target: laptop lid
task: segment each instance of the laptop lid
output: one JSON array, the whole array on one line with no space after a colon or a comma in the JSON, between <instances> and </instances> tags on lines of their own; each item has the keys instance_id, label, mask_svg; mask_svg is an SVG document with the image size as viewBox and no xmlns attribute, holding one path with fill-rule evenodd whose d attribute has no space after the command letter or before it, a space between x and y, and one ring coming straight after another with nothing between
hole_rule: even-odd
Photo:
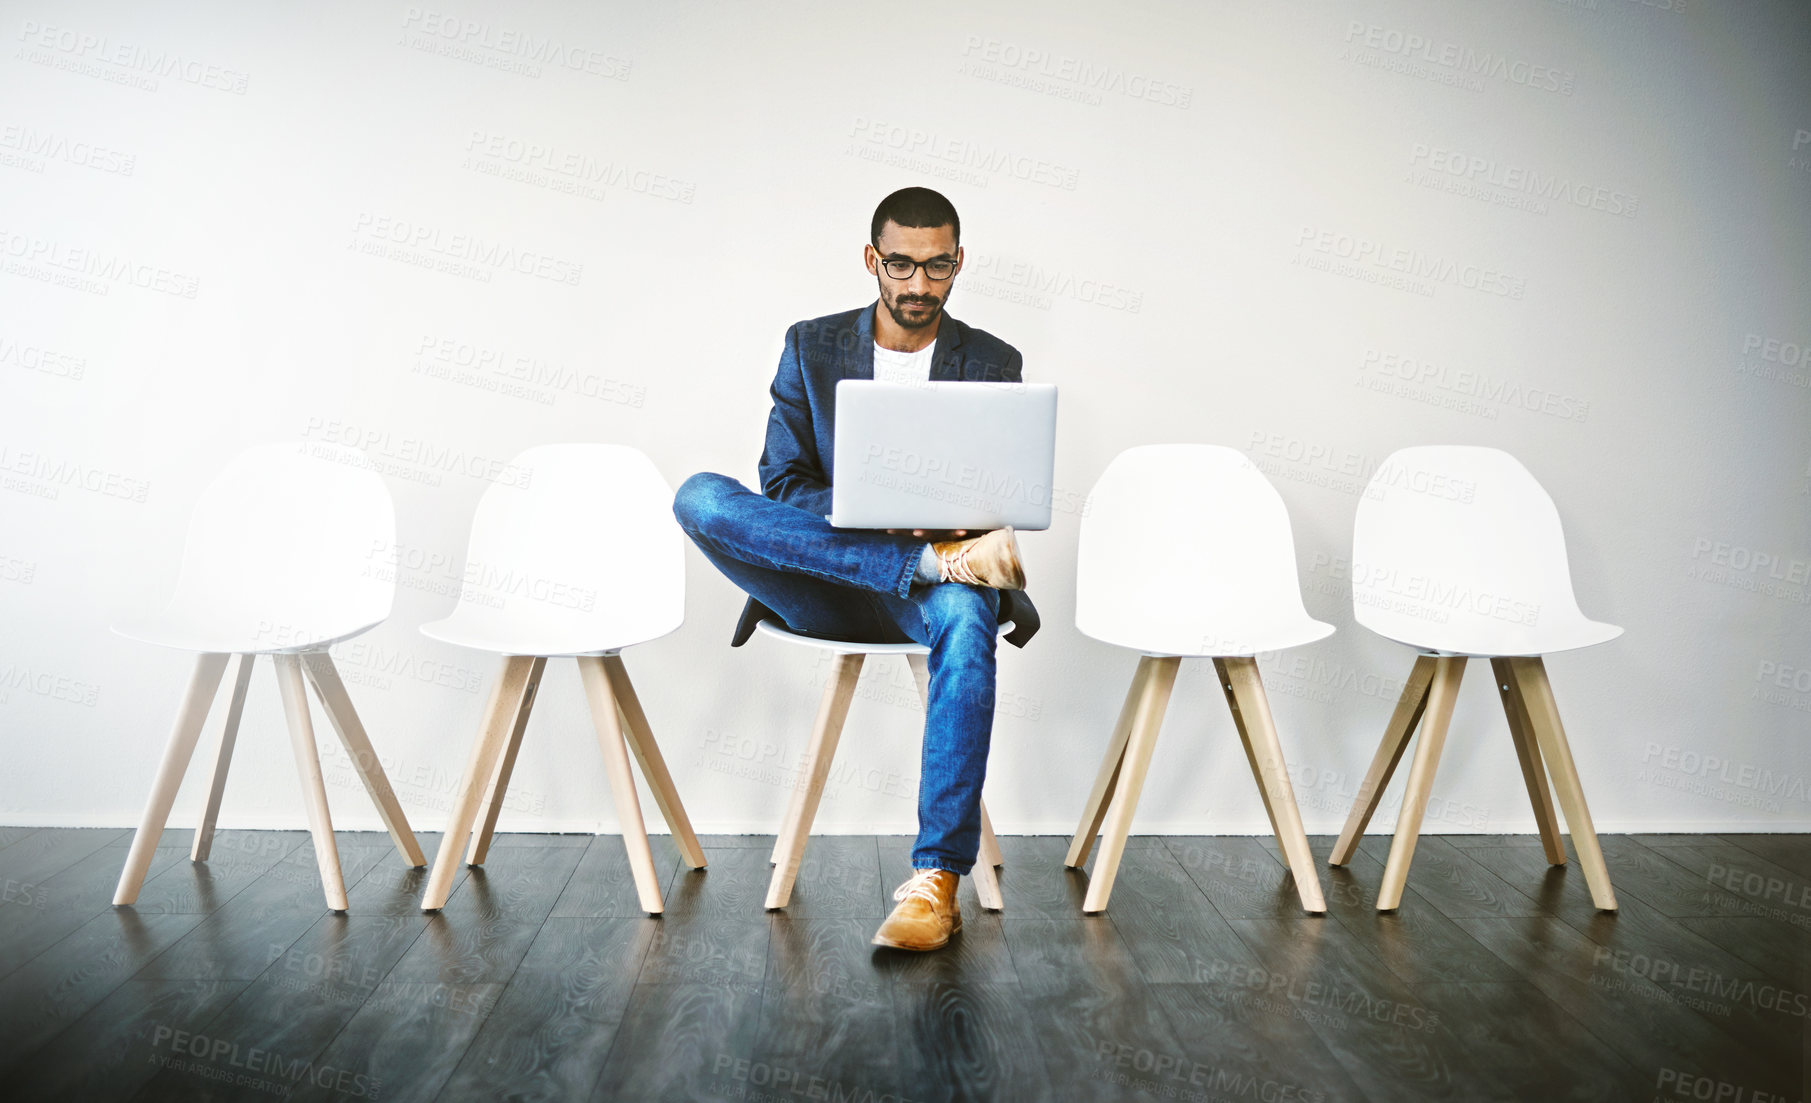
<instances>
[{"instance_id":1,"label":"laptop lid","mask_svg":"<svg viewBox=\"0 0 1811 1103\"><path fill-rule=\"evenodd\" d=\"M830 524L847 528L994 529L1008 525L1025 530L1048 529L1051 520L1057 390L1055 385L972 381L901 383L844 379L836 385L836 419Z\"/></svg>"}]
</instances>

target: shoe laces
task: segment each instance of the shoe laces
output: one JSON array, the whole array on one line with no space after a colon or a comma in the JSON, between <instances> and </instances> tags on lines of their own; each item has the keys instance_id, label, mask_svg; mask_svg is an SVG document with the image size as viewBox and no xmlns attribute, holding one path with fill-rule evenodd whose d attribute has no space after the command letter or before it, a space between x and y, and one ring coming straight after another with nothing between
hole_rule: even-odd
<instances>
[{"instance_id":1,"label":"shoe laces","mask_svg":"<svg viewBox=\"0 0 1811 1103\"><path fill-rule=\"evenodd\" d=\"M947 582L956 582L974 585L980 584L981 580L967 562L970 551L977 545L971 541L952 554L945 557L940 557L943 569L943 580Z\"/></svg>"},{"instance_id":2,"label":"shoe laces","mask_svg":"<svg viewBox=\"0 0 1811 1103\"><path fill-rule=\"evenodd\" d=\"M893 894L893 899L897 902L903 902L909 899L919 899L933 905L939 903L938 884L936 875L939 871L932 869L916 871L912 878L897 888Z\"/></svg>"}]
</instances>

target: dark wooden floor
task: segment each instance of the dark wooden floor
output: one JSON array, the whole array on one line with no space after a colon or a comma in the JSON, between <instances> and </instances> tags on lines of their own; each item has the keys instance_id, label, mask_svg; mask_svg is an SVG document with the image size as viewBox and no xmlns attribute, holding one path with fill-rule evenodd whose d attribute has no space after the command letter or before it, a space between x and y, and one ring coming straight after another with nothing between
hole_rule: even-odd
<instances>
[{"instance_id":1,"label":"dark wooden floor","mask_svg":"<svg viewBox=\"0 0 1811 1103\"><path fill-rule=\"evenodd\" d=\"M1603 841L1622 907L1615 917L1595 913L1576 868L1548 869L1533 837L1424 837L1400 913L1379 917L1371 907L1388 838L1369 838L1349 870L1325 870L1329 916L1304 917L1273 845L1246 837L1135 838L1105 918L1081 916L1086 875L1062 869L1064 839L1003 836L1005 914L982 913L964 881L965 929L949 950L924 956L872 950L867 941L909 868L907 838L818 837L785 915L762 911L771 837L708 837L709 871L684 872L664 837L655 840L668 911L658 920L640 915L618 837L501 836L485 870L467 872L440 916L418 912L421 872L405 870L383 836L341 835L350 913L327 914L304 832L222 832L206 866L187 861L187 832L169 832L136 907L108 906L130 833L113 829L0 829L0 1094L9 1100L402 1099L755 1099L876 1101L963 1099L1421 1100L1805 1100L1811 1021L1811 836L1606 836Z\"/></svg>"}]
</instances>

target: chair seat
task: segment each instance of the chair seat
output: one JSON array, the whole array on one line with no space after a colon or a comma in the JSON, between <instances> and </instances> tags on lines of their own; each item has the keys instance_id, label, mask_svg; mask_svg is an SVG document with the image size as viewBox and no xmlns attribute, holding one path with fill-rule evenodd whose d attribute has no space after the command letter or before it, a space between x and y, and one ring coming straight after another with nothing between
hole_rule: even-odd
<instances>
[{"instance_id":1,"label":"chair seat","mask_svg":"<svg viewBox=\"0 0 1811 1103\"><path fill-rule=\"evenodd\" d=\"M357 636L382 623L382 618L367 623L350 625L307 625L274 623L254 616L232 616L209 610L166 609L158 612L129 617L112 625L112 631L125 638L185 651L224 654L271 654L319 650Z\"/></svg>"},{"instance_id":2,"label":"chair seat","mask_svg":"<svg viewBox=\"0 0 1811 1103\"><path fill-rule=\"evenodd\" d=\"M1378 626L1366 625L1376 634L1430 654L1460 655L1480 657L1535 656L1562 652L1597 645L1619 637L1625 631L1619 626L1581 618L1575 621L1531 626L1493 625L1481 630L1463 631L1405 631L1393 625L1388 632ZM1429 626L1443 629L1447 626Z\"/></svg>"},{"instance_id":3,"label":"chair seat","mask_svg":"<svg viewBox=\"0 0 1811 1103\"><path fill-rule=\"evenodd\" d=\"M448 643L502 655L557 657L606 654L668 635L679 627L678 623L651 635L641 631L618 634L600 631L597 624L580 622L565 630L555 626L522 624L510 618L488 616L468 605L461 605L451 616L419 626L420 631L428 637Z\"/></svg>"},{"instance_id":4,"label":"chair seat","mask_svg":"<svg viewBox=\"0 0 1811 1103\"><path fill-rule=\"evenodd\" d=\"M1262 624L1233 627L1213 632L1202 632L1198 623L1168 628L1147 623L1137 632L1119 633L1078 627L1084 634L1107 643L1159 657L1224 657L1249 656L1299 646L1325 638L1335 631L1334 626L1304 616L1299 619L1292 617L1269 620Z\"/></svg>"},{"instance_id":5,"label":"chair seat","mask_svg":"<svg viewBox=\"0 0 1811 1103\"><path fill-rule=\"evenodd\" d=\"M930 647L914 642L890 643L870 643L826 639L801 634L772 619L762 619L756 626L755 631L791 643L814 647L840 653L922 655L930 654ZM999 624L998 635L1003 636L1013 630L1014 624L1010 619Z\"/></svg>"}]
</instances>

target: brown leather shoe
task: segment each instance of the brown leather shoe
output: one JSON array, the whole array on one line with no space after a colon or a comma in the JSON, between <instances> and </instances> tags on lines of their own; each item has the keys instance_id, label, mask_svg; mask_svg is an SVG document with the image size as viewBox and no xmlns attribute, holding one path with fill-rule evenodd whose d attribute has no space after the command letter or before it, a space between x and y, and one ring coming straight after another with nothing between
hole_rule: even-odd
<instances>
[{"instance_id":1,"label":"brown leather shoe","mask_svg":"<svg viewBox=\"0 0 1811 1103\"><path fill-rule=\"evenodd\" d=\"M942 581L957 582L1005 590L1021 590L1025 588L1025 577L1013 529L1008 526L971 539L934 543L932 547L939 561Z\"/></svg>"},{"instance_id":2,"label":"brown leather shoe","mask_svg":"<svg viewBox=\"0 0 1811 1103\"><path fill-rule=\"evenodd\" d=\"M956 897L959 875L945 870L928 869L915 871L914 876L895 891L893 898L899 902L871 940L874 945L913 951L927 951L943 947L953 934L961 930L961 917Z\"/></svg>"}]
</instances>

